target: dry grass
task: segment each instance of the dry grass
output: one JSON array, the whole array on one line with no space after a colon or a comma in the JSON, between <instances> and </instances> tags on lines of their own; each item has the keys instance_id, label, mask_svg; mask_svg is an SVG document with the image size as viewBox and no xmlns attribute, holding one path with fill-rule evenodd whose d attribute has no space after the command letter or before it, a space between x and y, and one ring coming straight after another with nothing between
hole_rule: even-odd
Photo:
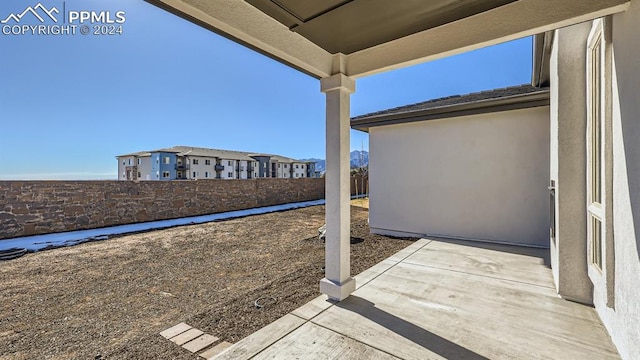
<instances>
[{"instance_id":1,"label":"dry grass","mask_svg":"<svg viewBox=\"0 0 640 360\"><path fill-rule=\"evenodd\" d=\"M363 208L369 209L369 198L358 198L360 199L355 199L351 200L351 205Z\"/></svg>"},{"instance_id":2,"label":"dry grass","mask_svg":"<svg viewBox=\"0 0 640 360\"><path fill-rule=\"evenodd\" d=\"M183 321L228 341L235 342L317 296L319 279L323 277L324 245L317 237L317 228L324 223L324 206L308 208L124 236L104 241L34 253L12 261L0 263L0 359L194 359L193 355L159 336L158 332ZM361 207L352 207L352 236L360 238L352 247L352 273L357 274L410 244L410 240L393 239L369 234L367 223L368 212ZM272 306L257 310L252 302L261 295L274 296L278 301Z\"/></svg>"}]
</instances>

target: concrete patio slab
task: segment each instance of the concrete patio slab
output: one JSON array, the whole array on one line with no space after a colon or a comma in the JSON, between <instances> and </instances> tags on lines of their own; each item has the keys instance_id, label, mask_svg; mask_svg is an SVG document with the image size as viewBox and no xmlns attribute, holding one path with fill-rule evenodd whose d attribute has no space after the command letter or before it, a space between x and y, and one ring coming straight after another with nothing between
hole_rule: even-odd
<instances>
[{"instance_id":1,"label":"concrete patio slab","mask_svg":"<svg viewBox=\"0 0 640 360\"><path fill-rule=\"evenodd\" d=\"M547 249L529 248L517 246L463 241L447 240L449 241L434 241L419 251L406 258L404 262L429 266L472 274L478 274L534 284L553 288L553 280L551 272L541 271L540 265L550 265ZM460 252L460 245L465 246L465 252Z\"/></svg>"},{"instance_id":2,"label":"concrete patio slab","mask_svg":"<svg viewBox=\"0 0 640 360\"><path fill-rule=\"evenodd\" d=\"M328 308L335 303L327 299L327 295L321 295L310 302L300 307L292 312L290 313L292 314L306 320L308 320L316 316Z\"/></svg>"},{"instance_id":3,"label":"concrete patio slab","mask_svg":"<svg viewBox=\"0 0 640 360\"><path fill-rule=\"evenodd\" d=\"M368 359L376 360L391 359L398 359L398 358L368 346L337 333L326 329L312 323L306 323L299 330L291 333L252 359L342 359L347 360L351 359L355 360Z\"/></svg>"},{"instance_id":4,"label":"concrete patio slab","mask_svg":"<svg viewBox=\"0 0 640 360\"><path fill-rule=\"evenodd\" d=\"M199 354L200 357L207 359L211 359L215 357L217 355L221 353L233 345L234 344L224 341L215 346Z\"/></svg>"},{"instance_id":5,"label":"concrete patio slab","mask_svg":"<svg viewBox=\"0 0 640 360\"><path fill-rule=\"evenodd\" d=\"M329 359L360 358L441 359L512 359L516 358L539 359L619 359L617 352L593 308L561 299L556 295L547 261L547 250L460 241L438 240L417 243L361 274L362 284L349 298L337 303L329 303L321 297L298 309L283 322L287 325L276 334L263 333L268 327L250 336L251 352L239 352L246 358L310 358ZM245 339L221 355L231 354L242 349L240 345Z\"/></svg>"},{"instance_id":6,"label":"concrete patio slab","mask_svg":"<svg viewBox=\"0 0 640 360\"><path fill-rule=\"evenodd\" d=\"M281 318L243 339L228 349L217 356L216 359L235 359L239 360L251 358L267 347L281 339L307 322L303 319L294 315L288 314Z\"/></svg>"}]
</instances>

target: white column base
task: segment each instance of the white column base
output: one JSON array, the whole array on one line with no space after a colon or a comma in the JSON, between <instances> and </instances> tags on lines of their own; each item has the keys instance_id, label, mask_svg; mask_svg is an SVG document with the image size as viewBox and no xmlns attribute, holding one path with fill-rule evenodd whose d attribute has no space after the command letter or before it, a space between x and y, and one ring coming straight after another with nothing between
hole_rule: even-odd
<instances>
[{"instance_id":1,"label":"white column base","mask_svg":"<svg viewBox=\"0 0 640 360\"><path fill-rule=\"evenodd\" d=\"M320 289L321 293L326 294L332 300L341 301L348 297L351 293L355 291L356 285L355 279L350 277L342 283L337 283L330 280L326 278L321 279L320 284Z\"/></svg>"}]
</instances>

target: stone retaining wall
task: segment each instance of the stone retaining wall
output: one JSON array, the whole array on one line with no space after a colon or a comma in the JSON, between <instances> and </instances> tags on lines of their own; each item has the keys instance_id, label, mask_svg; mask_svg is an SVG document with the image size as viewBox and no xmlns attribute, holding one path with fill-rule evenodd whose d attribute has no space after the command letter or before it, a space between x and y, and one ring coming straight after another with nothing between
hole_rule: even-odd
<instances>
[{"instance_id":1,"label":"stone retaining wall","mask_svg":"<svg viewBox=\"0 0 640 360\"><path fill-rule=\"evenodd\" d=\"M125 181L0 181L0 239L49 233L96 228L133 223L201 215L288 203L324 199L324 182L323 178L284 179L260 178L251 180L146 181L135 182Z\"/></svg>"}]
</instances>

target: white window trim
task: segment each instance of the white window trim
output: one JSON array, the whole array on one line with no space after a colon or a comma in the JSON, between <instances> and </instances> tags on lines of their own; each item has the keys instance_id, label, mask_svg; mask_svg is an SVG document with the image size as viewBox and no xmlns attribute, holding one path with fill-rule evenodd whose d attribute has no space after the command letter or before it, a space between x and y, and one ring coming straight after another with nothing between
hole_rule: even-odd
<instances>
[{"instance_id":1,"label":"white window trim","mask_svg":"<svg viewBox=\"0 0 640 360\"><path fill-rule=\"evenodd\" d=\"M614 307L615 301L614 296L615 266L613 253L614 249L613 226L611 221L612 217L613 175L613 160L611 107L612 87L611 79L612 73L611 66L612 62L611 49L611 24L610 19L597 19L593 23L587 42L587 135L587 246L588 274L594 286L594 293L604 295L608 307ZM601 51L599 87L600 95L600 112L601 122L600 137L602 152L600 159L601 174L600 178L601 184L600 203L593 203L592 196L591 156L593 149L591 138L591 124L593 116L593 61L592 52L599 42ZM593 263L592 225L591 216L599 219L601 223L601 268ZM599 300L594 297L594 301Z\"/></svg>"}]
</instances>

